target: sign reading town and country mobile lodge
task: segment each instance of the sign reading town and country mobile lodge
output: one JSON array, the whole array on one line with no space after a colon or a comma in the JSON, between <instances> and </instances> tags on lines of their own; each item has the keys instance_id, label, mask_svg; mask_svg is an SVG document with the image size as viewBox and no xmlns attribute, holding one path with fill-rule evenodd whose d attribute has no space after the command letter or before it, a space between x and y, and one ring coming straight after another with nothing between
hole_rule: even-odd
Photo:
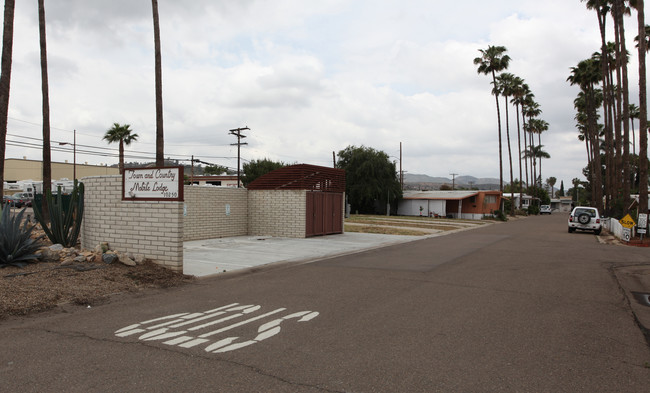
<instances>
[{"instance_id":1,"label":"sign reading town and country mobile lodge","mask_svg":"<svg viewBox=\"0 0 650 393\"><path fill-rule=\"evenodd\" d=\"M155 167L151 168L125 168L123 173L122 182L122 200L174 201L183 201L183 167Z\"/></svg>"}]
</instances>

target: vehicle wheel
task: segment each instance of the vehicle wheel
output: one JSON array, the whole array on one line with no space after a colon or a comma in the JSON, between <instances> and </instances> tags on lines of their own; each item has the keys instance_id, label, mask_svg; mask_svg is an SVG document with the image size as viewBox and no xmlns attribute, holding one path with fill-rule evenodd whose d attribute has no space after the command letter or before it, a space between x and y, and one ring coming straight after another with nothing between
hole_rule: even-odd
<instances>
[{"instance_id":1,"label":"vehicle wheel","mask_svg":"<svg viewBox=\"0 0 650 393\"><path fill-rule=\"evenodd\" d=\"M602 230L602 228L600 228L594 231L595 236L596 235L600 235L600 234Z\"/></svg>"},{"instance_id":2,"label":"vehicle wheel","mask_svg":"<svg viewBox=\"0 0 650 393\"><path fill-rule=\"evenodd\" d=\"M583 213L578 216L578 222L584 225L588 224L590 222L591 218L591 216L590 215L586 213Z\"/></svg>"}]
</instances>

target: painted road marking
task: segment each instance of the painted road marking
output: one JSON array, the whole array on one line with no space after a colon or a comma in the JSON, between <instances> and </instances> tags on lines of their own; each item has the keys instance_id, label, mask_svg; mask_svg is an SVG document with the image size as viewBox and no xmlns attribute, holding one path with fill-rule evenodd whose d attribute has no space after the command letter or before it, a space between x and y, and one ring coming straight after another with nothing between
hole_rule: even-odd
<instances>
[{"instance_id":1,"label":"painted road marking","mask_svg":"<svg viewBox=\"0 0 650 393\"><path fill-rule=\"evenodd\" d=\"M254 338L240 341L240 337L236 336L221 338L211 338L220 334L286 311L286 308L279 308L256 316L252 315L261 310L263 306L257 305L241 305L237 303L232 303L227 305L203 312L179 313L152 319L138 323L132 324L115 331L115 335L122 338L137 335L137 339L143 341L163 341L163 344L183 348L191 348L201 345L205 345L204 351L214 353L222 353L232 351L255 344L279 334L281 330L281 324L289 320L297 320L294 322L309 322L320 314L315 311L302 311L289 314L261 324L257 330L257 334ZM227 326L219 327L215 330L204 331L230 321L235 322ZM237 318L253 316L237 322Z\"/></svg>"}]
</instances>

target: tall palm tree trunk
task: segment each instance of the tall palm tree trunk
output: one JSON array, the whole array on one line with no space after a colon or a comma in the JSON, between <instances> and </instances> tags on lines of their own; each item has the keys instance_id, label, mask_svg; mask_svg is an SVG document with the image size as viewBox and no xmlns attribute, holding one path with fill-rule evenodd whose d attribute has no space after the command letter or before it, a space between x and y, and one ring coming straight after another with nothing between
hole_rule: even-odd
<instances>
[{"instance_id":1,"label":"tall palm tree trunk","mask_svg":"<svg viewBox=\"0 0 650 393\"><path fill-rule=\"evenodd\" d=\"M4 20L3 37L2 52L0 70L0 186L4 184L4 172L5 152L7 129L8 113L12 60L14 12L15 8L15 0L5 0L4 13Z\"/></svg>"},{"instance_id":2,"label":"tall palm tree trunk","mask_svg":"<svg viewBox=\"0 0 650 393\"><path fill-rule=\"evenodd\" d=\"M40 46L41 73L42 81L42 104L43 126L43 157L42 161L43 175L43 194L44 196L51 191L51 158L50 135L49 102L49 92L48 81L47 60L45 16L44 4L44 0L38 0L39 20ZM42 210L44 219L49 221L49 211L46 202L46 198L43 198L43 205Z\"/></svg>"},{"instance_id":3,"label":"tall palm tree trunk","mask_svg":"<svg viewBox=\"0 0 650 393\"><path fill-rule=\"evenodd\" d=\"M528 151L527 135L527 129L525 115L525 109L522 105L522 116L523 130L523 134L522 132L524 147L523 145L524 151ZM528 173L529 175L528 166L528 160L527 156L524 155L524 165L526 180L526 188L528 188L530 183L529 182L529 178Z\"/></svg>"},{"instance_id":4,"label":"tall palm tree trunk","mask_svg":"<svg viewBox=\"0 0 650 393\"><path fill-rule=\"evenodd\" d=\"M164 143L163 120L162 80L162 70L161 51L160 32L158 8L158 0L152 0L153 21L154 29L155 65L155 79L156 123L156 166L164 166Z\"/></svg>"},{"instance_id":5,"label":"tall palm tree trunk","mask_svg":"<svg viewBox=\"0 0 650 393\"><path fill-rule=\"evenodd\" d=\"M502 151L502 135L501 128L500 111L498 99L498 94L495 93L496 107L497 111L498 129L498 135L499 157L499 164L500 186L500 192L503 192L503 174ZM492 71L493 81L493 86L497 87L496 79L496 75L494 71Z\"/></svg>"},{"instance_id":6,"label":"tall palm tree trunk","mask_svg":"<svg viewBox=\"0 0 650 393\"><path fill-rule=\"evenodd\" d=\"M520 196L518 209L521 209L521 206L523 198L523 190L522 161L521 138L521 132L519 114L519 106L517 103L516 108L517 128L518 150L519 174L519 192Z\"/></svg>"},{"instance_id":7,"label":"tall palm tree trunk","mask_svg":"<svg viewBox=\"0 0 650 393\"><path fill-rule=\"evenodd\" d=\"M646 39L644 9L644 0L637 0L637 9L638 29L639 43L638 47L639 61L639 158L639 172L640 176L639 183L639 212L647 213L648 209L648 173L647 146L648 138L647 115L646 78Z\"/></svg>"},{"instance_id":8,"label":"tall palm tree trunk","mask_svg":"<svg viewBox=\"0 0 650 393\"><path fill-rule=\"evenodd\" d=\"M506 133L508 152L509 158L510 180L511 197L510 212L511 215L514 216L514 192L513 173L512 156L510 139L509 128L509 121L508 100L508 96L504 96L505 102L506 126Z\"/></svg>"},{"instance_id":9,"label":"tall palm tree trunk","mask_svg":"<svg viewBox=\"0 0 650 393\"><path fill-rule=\"evenodd\" d=\"M623 131L622 148L621 166L618 173L622 170L622 193L621 197L623 204L624 214L628 211L631 186L630 182L629 143L629 91L627 65L627 53L625 39L625 33L623 13L623 0L616 0L621 11L616 14L619 20L618 27L620 39L620 51L622 56L621 63L622 68L623 96Z\"/></svg>"}]
</instances>

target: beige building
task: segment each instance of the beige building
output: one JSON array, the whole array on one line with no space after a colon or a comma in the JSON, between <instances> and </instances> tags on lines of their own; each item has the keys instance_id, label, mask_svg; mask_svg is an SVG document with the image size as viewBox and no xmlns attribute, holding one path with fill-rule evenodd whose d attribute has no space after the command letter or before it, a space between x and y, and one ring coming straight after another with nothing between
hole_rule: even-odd
<instances>
[{"instance_id":1,"label":"beige building","mask_svg":"<svg viewBox=\"0 0 650 393\"><path fill-rule=\"evenodd\" d=\"M42 181L42 162L38 160L18 159L10 158L5 160L4 179L5 183L15 183L26 180L32 180L36 182ZM110 175L118 175L120 170L116 167L112 167L96 165L89 165L85 163L76 163L76 178L79 179L89 176ZM73 181L75 169L74 163L64 162L52 162L51 175L52 180L68 179Z\"/></svg>"}]
</instances>

